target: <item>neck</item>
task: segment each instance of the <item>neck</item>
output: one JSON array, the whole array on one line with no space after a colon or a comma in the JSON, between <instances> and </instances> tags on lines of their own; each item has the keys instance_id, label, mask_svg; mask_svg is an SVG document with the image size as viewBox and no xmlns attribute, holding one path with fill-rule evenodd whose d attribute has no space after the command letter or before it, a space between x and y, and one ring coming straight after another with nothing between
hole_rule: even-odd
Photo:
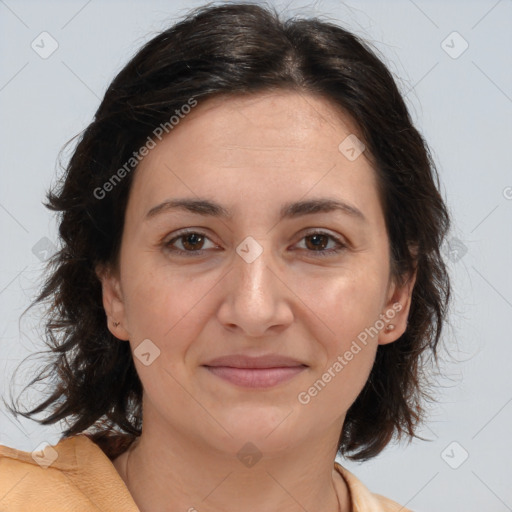
<instances>
[{"instance_id":1,"label":"neck","mask_svg":"<svg viewBox=\"0 0 512 512\"><path fill-rule=\"evenodd\" d=\"M163 432L153 427L154 423L145 421L142 435L128 450L114 461L114 465L123 479L141 512L151 512L170 509L192 512L216 512L232 510L278 512L302 512L307 509L322 512L350 512L348 491L342 478L334 469L337 437L330 443L302 444L282 452L264 456L256 462L254 455L246 457L234 457L198 440L192 440L183 433L167 430Z\"/></svg>"}]
</instances>

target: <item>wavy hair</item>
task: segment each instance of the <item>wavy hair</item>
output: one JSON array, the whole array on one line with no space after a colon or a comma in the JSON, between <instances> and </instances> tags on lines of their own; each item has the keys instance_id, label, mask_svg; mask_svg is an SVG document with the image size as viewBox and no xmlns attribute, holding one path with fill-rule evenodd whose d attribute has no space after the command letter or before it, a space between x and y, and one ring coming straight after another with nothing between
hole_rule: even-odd
<instances>
[{"instance_id":1,"label":"wavy hair","mask_svg":"<svg viewBox=\"0 0 512 512\"><path fill-rule=\"evenodd\" d=\"M394 437L416 437L417 427L425 417L424 401L430 397L425 361L438 359L438 345L449 305L450 281L440 250L451 220L439 190L439 179L429 148L413 123L391 73L369 44L339 26L316 19L293 18L284 20L272 9L253 4L231 3L217 6L207 5L195 10L145 44L112 81L91 123L81 134L58 184L48 191L45 206L58 213L60 248L50 261L41 291L32 305L46 305L45 340L49 348L49 364L28 386L51 376L48 396L35 408L21 412L15 405L11 410L28 418L45 411L46 417L37 421L45 425L65 420L67 428L61 437L87 432L113 458L122 452L142 431L142 386L134 365L129 343L120 343L107 328L100 281L95 273L98 266L117 266L126 205L136 165L104 193L106 184L158 128L193 98L199 103L217 95L249 95L261 92L286 89L319 96L354 120L376 173L391 250L391 274L400 283L417 270L406 332L395 342L379 346L369 380L348 411L339 440L339 453L351 459L362 460L376 456Z\"/></svg>"}]
</instances>

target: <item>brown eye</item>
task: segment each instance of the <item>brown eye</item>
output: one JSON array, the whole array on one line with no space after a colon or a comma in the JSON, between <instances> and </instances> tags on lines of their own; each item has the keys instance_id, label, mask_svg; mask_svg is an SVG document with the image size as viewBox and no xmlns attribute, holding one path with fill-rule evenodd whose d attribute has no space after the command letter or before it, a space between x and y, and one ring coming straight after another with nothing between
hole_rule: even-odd
<instances>
[{"instance_id":1,"label":"brown eye","mask_svg":"<svg viewBox=\"0 0 512 512\"><path fill-rule=\"evenodd\" d=\"M177 254L199 255L203 254L203 250L211 249L216 247L214 243L204 234L200 232L189 231L175 237L169 241L164 243L166 249Z\"/></svg>"},{"instance_id":2,"label":"brown eye","mask_svg":"<svg viewBox=\"0 0 512 512\"><path fill-rule=\"evenodd\" d=\"M309 235L305 237L306 243L306 247L311 250L315 251L316 250L323 250L328 245L330 237L326 235L322 234L312 234L314 235Z\"/></svg>"},{"instance_id":3,"label":"brown eye","mask_svg":"<svg viewBox=\"0 0 512 512\"><path fill-rule=\"evenodd\" d=\"M347 245L337 237L329 233L320 231L315 231L305 235L301 240L297 246L300 249L310 255L314 255L316 257L329 256L333 256L347 248Z\"/></svg>"},{"instance_id":4,"label":"brown eye","mask_svg":"<svg viewBox=\"0 0 512 512\"><path fill-rule=\"evenodd\" d=\"M185 250L189 250L193 251L195 250L199 250L203 247L204 243L204 236L197 233L192 233L184 235L178 238L182 239L182 245Z\"/></svg>"}]
</instances>

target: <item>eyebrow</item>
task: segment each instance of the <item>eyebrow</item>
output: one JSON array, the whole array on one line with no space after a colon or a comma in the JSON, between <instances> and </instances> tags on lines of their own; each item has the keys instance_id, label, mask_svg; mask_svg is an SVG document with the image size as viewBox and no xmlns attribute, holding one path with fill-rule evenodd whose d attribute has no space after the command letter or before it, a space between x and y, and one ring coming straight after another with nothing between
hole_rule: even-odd
<instances>
[{"instance_id":1,"label":"eyebrow","mask_svg":"<svg viewBox=\"0 0 512 512\"><path fill-rule=\"evenodd\" d=\"M285 219L291 219L310 214L325 213L339 211L361 221L366 221L364 214L354 206L337 199L327 198L320 198L310 200L293 202L284 204L280 210L280 220ZM167 200L151 208L144 217L148 220L158 215L171 210L180 210L205 216L209 216L229 219L233 217L232 211L216 203L206 199L196 198L179 198Z\"/></svg>"}]
</instances>

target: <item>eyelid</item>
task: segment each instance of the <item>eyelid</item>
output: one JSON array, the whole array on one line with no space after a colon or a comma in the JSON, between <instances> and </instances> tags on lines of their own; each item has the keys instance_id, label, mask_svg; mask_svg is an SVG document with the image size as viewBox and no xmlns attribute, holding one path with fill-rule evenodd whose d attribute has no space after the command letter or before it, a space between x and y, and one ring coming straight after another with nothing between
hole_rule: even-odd
<instances>
[{"instance_id":1,"label":"eyelid","mask_svg":"<svg viewBox=\"0 0 512 512\"><path fill-rule=\"evenodd\" d=\"M344 240L346 239L340 235L336 233L334 233L329 230L322 228L306 228L306 232L302 233L302 237L308 236L316 234L323 235L330 237L335 240L341 243L348 245L348 241Z\"/></svg>"}]
</instances>

